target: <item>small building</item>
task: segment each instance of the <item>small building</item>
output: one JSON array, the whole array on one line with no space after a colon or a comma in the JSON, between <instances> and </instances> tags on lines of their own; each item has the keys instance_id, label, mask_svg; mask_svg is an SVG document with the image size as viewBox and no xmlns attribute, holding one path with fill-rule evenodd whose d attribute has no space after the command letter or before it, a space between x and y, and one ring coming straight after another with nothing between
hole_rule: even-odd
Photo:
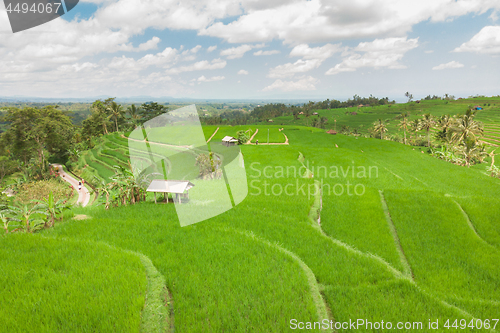
<instances>
[{"instance_id":1,"label":"small building","mask_svg":"<svg viewBox=\"0 0 500 333\"><path fill-rule=\"evenodd\" d=\"M271 119L269 119L268 122L275 122Z\"/></svg>"},{"instance_id":2,"label":"small building","mask_svg":"<svg viewBox=\"0 0 500 333\"><path fill-rule=\"evenodd\" d=\"M172 193L172 198L175 193L175 201L178 201L178 203L181 203L181 198L185 198L189 199L189 195L188 191L196 185L188 181L184 180L166 180L156 179L151 182L146 192L154 192L155 202L157 202L156 197L156 193L164 193L164 198L168 203L168 193Z\"/></svg>"},{"instance_id":3,"label":"small building","mask_svg":"<svg viewBox=\"0 0 500 333\"><path fill-rule=\"evenodd\" d=\"M314 112L313 115L318 115L318 112Z\"/></svg>"},{"instance_id":4,"label":"small building","mask_svg":"<svg viewBox=\"0 0 500 333\"><path fill-rule=\"evenodd\" d=\"M363 104L359 104L358 107L364 107L364 105Z\"/></svg>"},{"instance_id":5,"label":"small building","mask_svg":"<svg viewBox=\"0 0 500 333\"><path fill-rule=\"evenodd\" d=\"M326 132L326 133L334 135L335 135L338 133L334 130L330 129L330 130Z\"/></svg>"},{"instance_id":6,"label":"small building","mask_svg":"<svg viewBox=\"0 0 500 333\"><path fill-rule=\"evenodd\" d=\"M230 136L225 136L222 140L223 145L228 146L233 146L237 144L238 142L239 141L235 138Z\"/></svg>"},{"instance_id":7,"label":"small building","mask_svg":"<svg viewBox=\"0 0 500 333\"><path fill-rule=\"evenodd\" d=\"M301 111L300 113L299 111L299 115L303 115L305 113Z\"/></svg>"}]
</instances>

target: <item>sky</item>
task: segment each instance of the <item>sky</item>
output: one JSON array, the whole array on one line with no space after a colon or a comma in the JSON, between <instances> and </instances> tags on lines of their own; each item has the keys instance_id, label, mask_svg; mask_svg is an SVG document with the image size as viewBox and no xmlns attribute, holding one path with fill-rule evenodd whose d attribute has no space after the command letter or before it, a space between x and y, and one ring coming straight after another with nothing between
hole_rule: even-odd
<instances>
[{"instance_id":1,"label":"sky","mask_svg":"<svg viewBox=\"0 0 500 333\"><path fill-rule=\"evenodd\" d=\"M79 98L97 96L129 97L140 96L210 99L260 99L273 98L346 99L355 95L385 97L402 102L408 90L415 98L448 94L460 97L475 95L500 96L500 0L352 0L348 1L302 0L81 0L72 11L48 23L17 33L12 33L5 6L0 3L0 96L31 96L51 98Z\"/></svg>"}]
</instances>

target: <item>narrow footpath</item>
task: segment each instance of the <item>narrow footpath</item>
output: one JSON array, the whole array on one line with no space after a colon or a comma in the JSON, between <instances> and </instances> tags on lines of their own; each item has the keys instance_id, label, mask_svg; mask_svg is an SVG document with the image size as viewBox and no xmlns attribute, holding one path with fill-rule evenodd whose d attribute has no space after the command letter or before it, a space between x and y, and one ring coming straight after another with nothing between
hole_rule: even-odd
<instances>
[{"instance_id":1,"label":"narrow footpath","mask_svg":"<svg viewBox=\"0 0 500 333\"><path fill-rule=\"evenodd\" d=\"M79 180L77 180L67 173L63 169L62 165L58 164L51 164L54 166L58 168L59 170L60 177L65 181L71 184L75 190L76 191L78 191L79 197L75 205L81 204L83 208L84 207L88 205L90 198L90 194L88 190L85 186L82 186L82 188L79 192L78 188Z\"/></svg>"}]
</instances>

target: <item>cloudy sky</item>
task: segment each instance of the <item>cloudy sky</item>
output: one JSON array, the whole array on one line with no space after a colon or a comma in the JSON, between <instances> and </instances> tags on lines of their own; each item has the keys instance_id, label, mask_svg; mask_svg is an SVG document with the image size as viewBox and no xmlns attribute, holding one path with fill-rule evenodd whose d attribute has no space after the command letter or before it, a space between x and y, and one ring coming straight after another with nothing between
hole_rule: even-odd
<instances>
[{"instance_id":1,"label":"cloudy sky","mask_svg":"<svg viewBox=\"0 0 500 333\"><path fill-rule=\"evenodd\" d=\"M124 97L144 95L201 98L279 98L344 99L354 95L386 97L402 101L407 90L418 98L431 94L442 95L446 93L464 97L477 94L500 95L500 1L496 0L270 0L81 0L70 13L43 25L13 35L4 5L0 3L0 96L87 97L106 95Z\"/></svg>"}]
</instances>

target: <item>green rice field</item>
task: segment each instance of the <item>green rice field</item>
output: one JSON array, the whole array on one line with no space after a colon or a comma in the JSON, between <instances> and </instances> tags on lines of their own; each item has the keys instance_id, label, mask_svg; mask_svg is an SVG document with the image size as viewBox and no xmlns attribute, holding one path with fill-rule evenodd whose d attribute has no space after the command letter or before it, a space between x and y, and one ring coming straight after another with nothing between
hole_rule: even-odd
<instances>
[{"instance_id":1,"label":"green rice field","mask_svg":"<svg viewBox=\"0 0 500 333\"><path fill-rule=\"evenodd\" d=\"M1 326L13 332L296 332L309 324L312 332L500 332L500 275L500 179L490 177L486 171L488 162L466 168L431 157L426 148L407 146L396 142L371 138L327 134L325 130L302 126L306 120L304 116L298 121L285 117L275 118L274 123L239 126L205 126L202 131L206 141L220 127L211 142L219 142L225 135L235 136L238 130L259 130L253 141L267 142L268 129L270 143L284 143L287 135L289 145L240 145L245 165L248 190L246 198L231 209L201 222L181 227L176 207L169 203L154 203L151 194L146 202L104 210L102 205L73 208L75 215L85 215L88 219L80 220L67 218L54 227L32 235L12 234L0 236ZM344 110L319 110L320 114L329 118L328 129L337 118L337 125L365 129L380 117L393 118L407 107L415 117L430 110L434 115L462 113L469 104L491 104L477 114L490 134L483 140L500 140L500 99L450 101L423 101L417 106L413 104L361 108L357 115L346 115ZM127 140L119 134L110 134L93 150L84 153L79 162L105 180L112 176L114 164L127 166L129 157L145 143ZM150 143L151 154L157 163L162 155L168 158L167 167L171 177L202 182L211 181L197 179L196 150L183 151L170 146L178 143L158 140ZM216 191L197 191L195 185L183 209L220 199L223 195ZM359 320L365 323L354 329L344 324ZM155 129L151 137L162 138L161 129ZM438 321L438 328L430 328L428 323ZM388 131L397 132L395 120ZM385 321L385 329L373 324Z\"/></svg>"}]
</instances>

